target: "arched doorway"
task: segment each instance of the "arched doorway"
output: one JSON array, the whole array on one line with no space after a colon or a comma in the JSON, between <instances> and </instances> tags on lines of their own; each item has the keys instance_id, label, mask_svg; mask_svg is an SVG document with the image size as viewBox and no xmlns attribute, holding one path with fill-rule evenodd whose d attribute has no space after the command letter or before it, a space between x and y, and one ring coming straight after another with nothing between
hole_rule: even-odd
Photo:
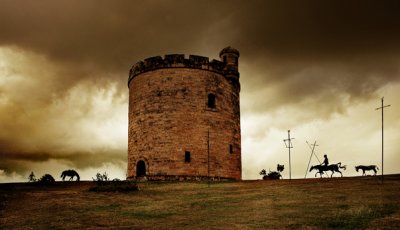
<instances>
[{"instance_id":1,"label":"arched doorway","mask_svg":"<svg viewBox=\"0 0 400 230\"><path fill-rule=\"evenodd\" d=\"M146 165L144 161L142 160L141 160L137 162L136 171L136 175L137 177L141 177L146 176Z\"/></svg>"}]
</instances>

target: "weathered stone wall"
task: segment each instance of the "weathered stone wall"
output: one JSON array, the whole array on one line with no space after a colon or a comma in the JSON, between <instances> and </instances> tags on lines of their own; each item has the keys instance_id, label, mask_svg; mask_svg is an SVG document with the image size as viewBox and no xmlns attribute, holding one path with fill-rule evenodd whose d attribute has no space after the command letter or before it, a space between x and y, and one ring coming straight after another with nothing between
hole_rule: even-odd
<instances>
[{"instance_id":1,"label":"weathered stone wall","mask_svg":"<svg viewBox=\"0 0 400 230\"><path fill-rule=\"evenodd\" d=\"M132 67L129 79L129 117L128 150L128 178L136 178L138 162L143 161L145 165L145 174L148 179L197 179L207 178L208 174L211 178L241 179L241 147L239 93L240 89L237 72L237 80L225 76L223 70L225 66L223 62L213 61L213 66L219 65L218 70L209 66L208 59L197 56L187 59L178 55L167 55L165 59L157 58L156 61L138 64ZM208 94L215 94L215 108L210 108L208 104ZM190 152L190 162L185 162L185 152ZM210 143L210 148L208 148L208 139Z\"/></svg>"}]
</instances>

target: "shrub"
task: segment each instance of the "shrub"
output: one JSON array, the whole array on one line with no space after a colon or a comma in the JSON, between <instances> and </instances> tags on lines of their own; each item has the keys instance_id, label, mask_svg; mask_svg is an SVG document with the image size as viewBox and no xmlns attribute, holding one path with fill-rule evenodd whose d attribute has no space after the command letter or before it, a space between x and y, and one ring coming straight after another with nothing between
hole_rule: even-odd
<instances>
[{"instance_id":1,"label":"shrub","mask_svg":"<svg viewBox=\"0 0 400 230\"><path fill-rule=\"evenodd\" d=\"M102 174L98 173L96 174L96 178L93 178L92 176L93 181L101 182L108 181L109 181L109 178L107 173L105 172Z\"/></svg>"},{"instance_id":2,"label":"shrub","mask_svg":"<svg viewBox=\"0 0 400 230\"><path fill-rule=\"evenodd\" d=\"M49 174L45 174L45 175L41 177L38 181L39 184L48 185L55 183L55 179Z\"/></svg>"},{"instance_id":3,"label":"shrub","mask_svg":"<svg viewBox=\"0 0 400 230\"><path fill-rule=\"evenodd\" d=\"M263 177L263 180L267 180L269 179L274 180L278 180L282 178L281 174L279 172L273 171L269 171L269 173L267 173L265 169L262 169L260 173L260 175L264 176ZM283 172L283 169L282 170Z\"/></svg>"}]
</instances>

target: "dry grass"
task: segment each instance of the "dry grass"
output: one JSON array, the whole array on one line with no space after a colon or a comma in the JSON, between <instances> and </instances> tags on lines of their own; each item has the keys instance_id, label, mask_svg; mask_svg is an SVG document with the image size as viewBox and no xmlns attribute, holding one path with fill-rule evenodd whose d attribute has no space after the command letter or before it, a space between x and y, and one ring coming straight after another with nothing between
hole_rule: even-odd
<instances>
[{"instance_id":1,"label":"dry grass","mask_svg":"<svg viewBox=\"0 0 400 230\"><path fill-rule=\"evenodd\" d=\"M378 177L366 177L323 179L267 181L252 181L213 183L208 187L207 183L179 182L147 182L139 183L140 191L125 193L102 193L88 192L93 182L58 183L53 186L34 186L30 184L0 184L0 229L96 229L100 228L139 229L368 229L400 229L400 175L387 177L382 186Z\"/></svg>"}]
</instances>

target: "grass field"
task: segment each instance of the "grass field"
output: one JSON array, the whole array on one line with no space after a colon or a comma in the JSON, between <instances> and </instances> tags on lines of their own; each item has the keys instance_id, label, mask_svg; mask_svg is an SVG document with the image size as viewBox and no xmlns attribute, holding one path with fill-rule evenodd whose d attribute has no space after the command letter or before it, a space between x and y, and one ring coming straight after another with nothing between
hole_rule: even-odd
<instances>
[{"instance_id":1,"label":"grass field","mask_svg":"<svg viewBox=\"0 0 400 230\"><path fill-rule=\"evenodd\" d=\"M326 178L321 179L266 181L212 182L209 187L207 182L139 182L140 191L124 193L110 192L90 192L89 189L95 182L59 182L51 186L38 186L26 183L12 184L0 184L0 229L169 229L400 229L400 175L388 175L382 186L379 177Z\"/></svg>"}]
</instances>

